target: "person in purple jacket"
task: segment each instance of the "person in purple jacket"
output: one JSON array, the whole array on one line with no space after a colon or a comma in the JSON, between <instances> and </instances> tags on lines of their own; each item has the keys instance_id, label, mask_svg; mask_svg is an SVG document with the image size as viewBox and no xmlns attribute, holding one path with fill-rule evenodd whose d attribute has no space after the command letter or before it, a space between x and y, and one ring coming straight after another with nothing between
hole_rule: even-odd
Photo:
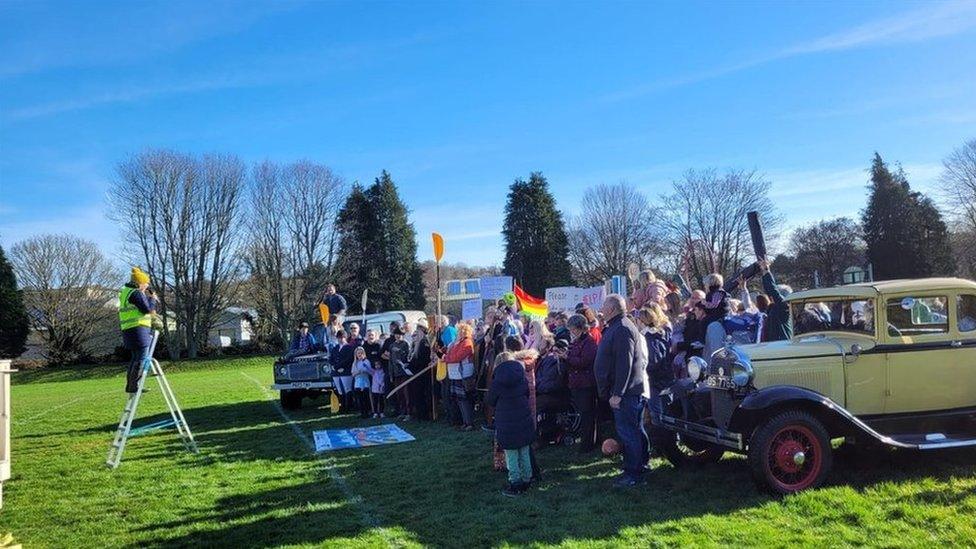
<instances>
[{"instance_id":1,"label":"person in purple jacket","mask_svg":"<svg viewBox=\"0 0 976 549\"><path fill-rule=\"evenodd\" d=\"M138 267L132 268L130 281L121 288L119 295L119 317L124 347L131 352L131 358L128 366L125 392L132 394L137 392L144 361L148 359L152 337L151 332L152 316L156 309L157 300L155 294L149 288L150 277Z\"/></svg>"},{"instance_id":2,"label":"person in purple jacket","mask_svg":"<svg viewBox=\"0 0 976 549\"><path fill-rule=\"evenodd\" d=\"M567 320L567 327L571 336L569 347L564 356L568 372L568 385L574 407L580 415L580 429L581 437L579 449L581 453L592 451L596 443L596 425L595 421L596 403L596 380L593 369L598 345L589 332L590 328L586 317L580 314L575 314Z\"/></svg>"}]
</instances>

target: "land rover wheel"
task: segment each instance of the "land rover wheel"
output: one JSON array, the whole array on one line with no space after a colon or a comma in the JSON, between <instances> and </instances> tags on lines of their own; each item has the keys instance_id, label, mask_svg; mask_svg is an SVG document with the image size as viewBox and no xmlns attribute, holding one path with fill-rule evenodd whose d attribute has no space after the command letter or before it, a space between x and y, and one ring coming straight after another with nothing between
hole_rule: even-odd
<instances>
[{"instance_id":1,"label":"land rover wheel","mask_svg":"<svg viewBox=\"0 0 976 549\"><path fill-rule=\"evenodd\" d=\"M302 404L303 391L299 390L280 390L280 400L282 408L289 410L300 409Z\"/></svg>"},{"instance_id":2,"label":"land rover wheel","mask_svg":"<svg viewBox=\"0 0 976 549\"><path fill-rule=\"evenodd\" d=\"M709 464L718 462L725 453L722 447L693 439L682 439L681 435L672 432L670 433L662 433L656 442L662 455L675 467L683 467Z\"/></svg>"},{"instance_id":3,"label":"land rover wheel","mask_svg":"<svg viewBox=\"0 0 976 549\"><path fill-rule=\"evenodd\" d=\"M756 429L749 443L748 459L753 477L759 487L776 494L785 495L820 485L828 475L832 464L832 450L828 433L820 421L811 414L796 410L781 413L764 422Z\"/></svg>"}]
</instances>

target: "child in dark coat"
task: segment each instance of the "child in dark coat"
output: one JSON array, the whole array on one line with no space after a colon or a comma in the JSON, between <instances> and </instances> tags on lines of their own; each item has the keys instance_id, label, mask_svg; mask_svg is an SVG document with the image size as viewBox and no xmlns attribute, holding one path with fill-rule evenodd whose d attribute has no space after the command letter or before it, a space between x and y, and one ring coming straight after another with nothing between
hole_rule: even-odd
<instances>
[{"instance_id":1,"label":"child in dark coat","mask_svg":"<svg viewBox=\"0 0 976 549\"><path fill-rule=\"evenodd\" d=\"M513 497L525 492L532 478L530 447L535 435L534 423L529 403L529 389L522 364L515 360L506 360L495 367L491 384L487 398L487 404L494 407L495 434L498 445L503 449L509 477L509 485L502 493L507 496Z\"/></svg>"}]
</instances>

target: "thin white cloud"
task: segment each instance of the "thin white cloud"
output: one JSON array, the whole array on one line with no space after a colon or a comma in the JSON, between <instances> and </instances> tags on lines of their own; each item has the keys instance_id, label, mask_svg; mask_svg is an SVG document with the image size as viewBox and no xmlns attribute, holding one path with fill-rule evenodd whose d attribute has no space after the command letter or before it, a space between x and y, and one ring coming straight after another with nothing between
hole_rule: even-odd
<instances>
[{"instance_id":1,"label":"thin white cloud","mask_svg":"<svg viewBox=\"0 0 976 549\"><path fill-rule=\"evenodd\" d=\"M808 41L795 44L776 51L739 62L676 77L659 80L605 95L602 99L609 102L631 99L662 90L709 80L772 62L799 56L848 50L867 47L917 42L959 34L976 28L976 2L969 0L960 0L955 2L929 3L921 8L873 21Z\"/></svg>"},{"instance_id":2,"label":"thin white cloud","mask_svg":"<svg viewBox=\"0 0 976 549\"><path fill-rule=\"evenodd\" d=\"M800 55L845 50L863 47L889 44L915 42L953 35L970 30L976 26L976 3L969 0L961 0L954 2L928 2L921 8L863 24L859 26L790 47L777 54L775 59Z\"/></svg>"},{"instance_id":3,"label":"thin white cloud","mask_svg":"<svg viewBox=\"0 0 976 549\"><path fill-rule=\"evenodd\" d=\"M80 110L88 109L108 104L129 103L168 95L200 92L221 89L228 89L260 85L267 82L260 79L243 76L226 75L222 77L207 77L199 80L173 84L132 86L95 94L6 110L6 120L15 121L55 115Z\"/></svg>"},{"instance_id":4,"label":"thin white cloud","mask_svg":"<svg viewBox=\"0 0 976 549\"><path fill-rule=\"evenodd\" d=\"M245 60L236 66L229 66L220 71L186 77L179 80L156 78L150 83L122 84L110 89L80 94L73 97L37 104L3 109L4 120L11 122L55 115L107 105L144 101L168 96L221 90L273 86L283 84L299 84L351 65L367 63L369 59L380 59L384 54L429 41L433 37L425 34L414 34L403 39L380 44L370 43L341 44L311 52L289 53L275 53ZM383 99L382 95L366 96L364 100ZM397 93L403 90L393 90L386 93Z\"/></svg>"},{"instance_id":5,"label":"thin white cloud","mask_svg":"<svg viewBox=\"0 0 976 549\"><path fill-rule=\"evenodd\" d=\"M6 32L8 38L0 42L4 62L0 64L0 79L59 69L125 65L171 53L193 44L245 30L267 17L299 7L300 3L289 1L244 3L229 1L215 1L200 3L183 1L162 3L136 2L104 7L104 13L98 13L99 8L79 3L76 7L29 2L5 6L0 26L9 29L30 28L29 32L20 33ZM82 24L73 14L74 7L94 17Z\"/></svg>"}]
</instances>

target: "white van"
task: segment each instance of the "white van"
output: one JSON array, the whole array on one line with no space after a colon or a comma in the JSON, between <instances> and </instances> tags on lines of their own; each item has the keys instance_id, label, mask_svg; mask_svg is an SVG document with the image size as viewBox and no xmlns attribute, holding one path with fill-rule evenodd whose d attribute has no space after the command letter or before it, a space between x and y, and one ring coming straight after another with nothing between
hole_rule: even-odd
<instances>
[{"instance_id":1,"label":"white van","mask_svg":"<svg viewBox=\"0 0 976 549\"><path fill-rule=\"evenodd\" d=\"M344 329L348 332L349 324L356 323L360 325L360 333L364 334L367 329L374 329L380 334L389 334L389 324L394 321L400 323L401 327L406 321L415 324L421 319L426 319L427 317L423 311L411 310L400 310L370 314L366 315L365 319L361 316L347 316L344 325Z\"/></svg>"}]
</instances>

